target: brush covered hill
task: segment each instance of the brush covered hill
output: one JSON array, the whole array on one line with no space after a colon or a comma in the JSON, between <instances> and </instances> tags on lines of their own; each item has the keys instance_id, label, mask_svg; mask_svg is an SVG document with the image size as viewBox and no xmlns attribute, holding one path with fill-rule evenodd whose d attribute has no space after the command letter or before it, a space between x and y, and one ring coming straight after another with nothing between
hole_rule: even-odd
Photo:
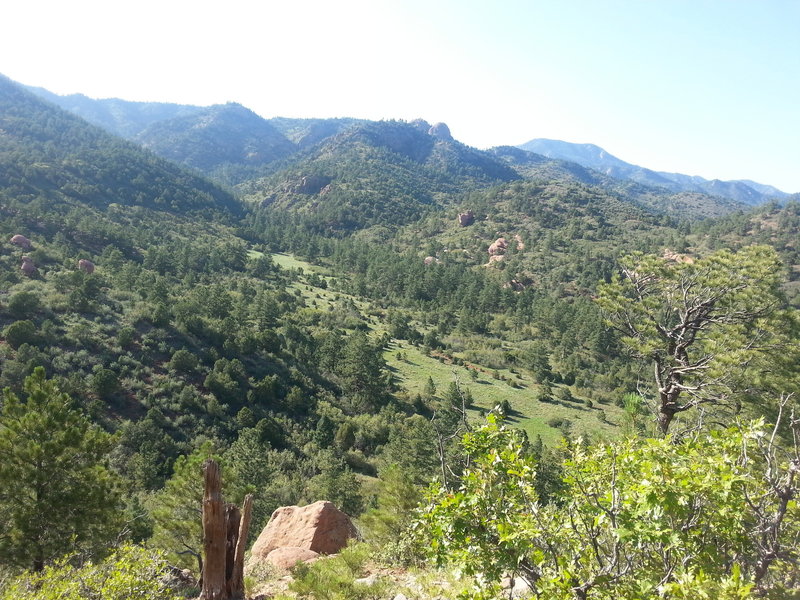
<instances>
[{"instance_id":1,"label":"brush covered hill","mask_svg":"<svg viewBox=\"0 0 800 600\"><path fill-rule=\"evenodd\" d=\"M695 190L674 189L674 186L660 186L657 181L647 180L639 181L634 178L615 177L602 170L596 169L591 162L585 164L575 161L549 157L517 147L503 146L490 149L490 152L507 163L525 178L541 180L567 180L600 187L656 212L692 219L722 216L738 210L746 209L748 204L724 195L716 195Z\"/></svg>"},{"instance_id":2,"label":"brush covered hill","mask_svg":"<svg viewBox=\"0 0 800 600\"><path fill-rule=\"evenodd\" d=\"M520 178L518 174L502 162L480 151L468 147L447 136L438 136L428 133L430 126L419 122L382 121L357 125L311 148L271 176L242 185L241 190L246 200L254 204L298 212L315 220L322 231L351 232L363 227L378 224L396 226L414 221L427 211L452 203L460 194L475 189L484 189L496 184Z\"/></svg>"},{"instance_id":3,"label":"brush covered hill","mask_svg":"<svg viewBox=\"0 0 800 600\"><path fill-rule=\"evenodd\" d=\"M5 77L0 76L0 179L3 193L32 200L39 198L67 203L78 201L99 208L115 204L178 212L202 211L207 210L238 214L241 206L231 195L198 176L100 129L73 115L38 98Z\"/></svg>"},{"instance_id":4,"label":"brush covered hill","mask_svg":"<svg viewBox=\"0 0 800 600\"><path fill-rule=\"evenodd\" d=\"M269 122L239 104L229 103L210 107L189 115L155 122L136 135L134 139L160 156L194 168L208 175L218 174L222 176L227 169L253 170L296 153L299 148ZM240 175L235 179L239 180L244 176Z\"/></svg>"},{"instance_id":5,"label":"brush covered hill","mask_svg":"<svg viewBox=\"0 0 800 600\"><path fill-rule=\"evenodd\" d=\"M698 176L656 171L628 163L612 155L603 149L593 144L579 144L547 139L534 139L519 146L519 148L553 158L567 160L601 172L615 178L630 180L647 186L666 189L675 192L683 192L698 193L727 198L746 205L755 206L773 199L784 199L789 195L769 185L761 184L747 180L722 181L717 179L708 180Z\"/></svg>"},{"instance_id":6,"label":"brush covered hill","mask_svg":"<svg viewBox=\"0 0 800 600\"><path fill-rule=\"evenodd\" d=\"M116 98L94 99L82 94L58 95L40 87L25 86L29 91L75 115L118 136L131 139L156 122L199 113L203 108L198 106L161 102L135 102Z\"/></svg>"}]
</instances>

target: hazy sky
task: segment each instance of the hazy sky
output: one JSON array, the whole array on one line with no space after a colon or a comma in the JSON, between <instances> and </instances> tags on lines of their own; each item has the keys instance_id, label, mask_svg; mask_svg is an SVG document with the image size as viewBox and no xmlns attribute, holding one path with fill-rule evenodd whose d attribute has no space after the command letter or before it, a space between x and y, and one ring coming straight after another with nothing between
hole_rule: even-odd
<instances>
[{"instance_id":1,"label":"hazy sky","mask_svg":"<svg viewBox=\"0 0 800 600\"><path fill-rule=\"evenodd\" d=\"M745 178L771 184L789 192L800 192L800 1L744 0L549 0L368 0L229 0L223 1L145 0L7 0L2 9L3 30L0 36L0 71L15 80L63 94L80 92L90 96L200 104L237 101L263 116L395 118L446 122L457 139L475 147L519 144L537 137L596 143L618 157L646 167L722 179Z\"/></svg>"}]
</instances>

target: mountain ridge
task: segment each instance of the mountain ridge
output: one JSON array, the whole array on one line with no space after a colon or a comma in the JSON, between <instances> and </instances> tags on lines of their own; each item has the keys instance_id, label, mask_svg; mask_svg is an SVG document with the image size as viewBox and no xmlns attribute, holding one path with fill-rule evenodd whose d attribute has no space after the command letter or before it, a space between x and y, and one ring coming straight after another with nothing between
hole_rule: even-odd
<instances>
[{"instance_id":1,"label":"mountain ridge","mask_svg":"<svg viewBox=\"0 0 800 600\"><path fill-rule=\"evenodd\" d=\"M599 146L589 143L575 143L543 138L535 138L516 147L548 157L572 161L618 179L628 179L647 185L667 188L675 192L698 192L730 198L754 206L768 201L773 198L783 199L791 195L770 185L759 183L744 179L725 181L662 171L657 171L626 162L611 154Z\"/></svg>"}]
</instances>

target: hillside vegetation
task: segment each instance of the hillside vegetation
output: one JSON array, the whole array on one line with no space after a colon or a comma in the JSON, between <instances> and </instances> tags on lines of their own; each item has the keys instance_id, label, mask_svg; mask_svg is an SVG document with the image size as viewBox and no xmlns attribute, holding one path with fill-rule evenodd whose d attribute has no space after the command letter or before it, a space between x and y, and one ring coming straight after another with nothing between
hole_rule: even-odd
<instances>
[{"instance_id":1,"label":"hillside vegetation","mask_svg":"<svg viewBox=\"0 0 800 600\"><path fill-rule=\"evenodd\" d=\"M256 494L252 532L260 531L276 507L328 499L361 521L369 546L296 573L287 595L318 598L366 598L379 593L354 581L368 570L445 581L436 565L474 576L458 585L419 585L417 595L497 598L500 575L521 576L541 598L790 597L796 593L797 491L792 409L797 395L800 204L790 201L745 210L701 194L677 195L609 178L580 166L506 148L484 153L453 140L442 123L311 119L261 119L237 104L187 112L134 107L152 148L176 162L108 133L0 77L0 389L0 486L0 598L50 592L41 575L85 596L130 577L143 581L142 599L194 592L169 589L153 576L168 564L199 571L201 466L211 456L223 466L226 499L238 503L247 492ZM337 572L337 594L313 582ZM199 172L233 186L228 192Z\"/></svg>"}]
</instances>

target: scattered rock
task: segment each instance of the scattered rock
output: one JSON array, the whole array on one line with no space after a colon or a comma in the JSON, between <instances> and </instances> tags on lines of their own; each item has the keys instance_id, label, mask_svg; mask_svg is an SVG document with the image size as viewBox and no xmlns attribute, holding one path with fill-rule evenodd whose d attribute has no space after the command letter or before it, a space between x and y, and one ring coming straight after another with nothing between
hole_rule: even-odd
<instances>
[{"instance_id":1,"label":"scattered rock","mask_svg":"<svg viewBox=\"0 0 800 600\"><path fill-rule=\"evenodd\" d=\"M431 125L423 119L416 119L408 123L416 129L424 133L428 133L431 128Z\"/></svg>"},{"instance_id":2,"label":"scattered rock","mask_svg":"<svg viewBox=\"0 0 800 600\"><path fill-rule=\"evenodd\" d=\"M430 127L428 134L439 139L446 141L454 141L450 131L448 126L444 122L439 122Z\"/></svg>"},{"instance_id":3,"label":"scattered rock","mask_svg":"<svg viewBox=\"0 0 800 600\"><path fill-rule=\"evenodd\" d=\"M15 245L25 250L29 250L32 248L32 244L30 240L26 237L20 234L16 234L10 238L10 242Z\"/></svg>"},{"instance_id":4,"label":"scattered rock","mask_svg":"<svg viewBox=\"0 0 800 600\"><path fill-rule=\"evenodd\" d=\"M78 262L78 268L82 271L88 274L92 274L95 270L95 266L93 262L87 259L80 259Z\"/></svg>"},{"instance_id":5,"label":"scattered rock","mask_svg":"<svg viewBox=\"0 0 800 600\"><path fill-rule=\"evenodd\" d=\"M338 552L346 546L349 540L359 538L358 533L349 517L332 503L327 501L319 501L305 507L291 506L278 508L273 513L270 520L252 547L251 555L254 560L264 560L275 548L288 547L306 549L321 554L332 554Z\"/></svg>"},{"instance_id":6,"label":"scattered rock","mask_svg":"<svg viewBox=\"0 0 800 600\"><path fill-rule=\"evenodd\" d=\"M408 600L406 596L402 593L399 593L395 595L392 600Z\"/></svg>"},{"instance_id":7,"label":"scattered rock","mask_svg":"<svg viewBox=\"0 0 800 600\"><path fill-rule=\"evenodd\" d=\"M520 251L525 249L525 244L519 234L514 234L514 238L517 243L517 247L516 245L517 250L521 250Z\"/></svg>"},{"instance_id":8,"label":"scattered rock","mask_svg":"<svg viewBox=\"0 0 800 600\"><path fill-rule=\"evenodd\" d=\"M310 195L317 194L332 182L332 178L330 177L316 175L302 176L299 180L287 182L284 187L284 191L290 193L296 193Z\"/></svg>"},{"instance_id":9,"label":"scattered rock","mask_svg":"<svg viewBox=\"0 0 800 600\"><path fill-rule=\"evenodd\" d=\"M428 265L436 263L440 263L440 261L438 258L431 256L427 256L423 261L425 265Z\"/></svg>"},{"instance_id":10,"label":"scattered rock","mask_svg":"<svg viewBox=\"0 0 800 600\"><path fill-rule=\"evenodd\" d=\"M508 242L505 237L500 237L494 242L489 246L488 251L489 255L493 256L505 254L508 247Z\"/></svg>"},{"instance_id":11,"label":"scattered rock","mask_svg":"<svg viewBox=\"0 0 800 600\"><path fill-rule=\"evenodd\" d=\"M472 210L468 210L467 212L458 214L458 218L459 226L464 227L469 226L473 224L475 219L474 214Z\"/></svg>"},{"instance_id":12,"label":"scattered rock","mask_svg":"<svg viewBox=\"0 0 800 600\"><path fill-rule=\"evenodd\" d=\"M31 276L35 275L37 271L36 267L31 258L27 256L22 256L22 263L19 269L27 276Z\"/></svg>"},{"instance_id":13,"label":"scattered rock","mask_svg":"<svg viewBox=\"0 0 800 600\"><path fill-rule=\"evenodd\" d=\"M293 567L299 562L310 562L315 560L319 557L319 553L313 551L308 549L297 547L279 547L271 551L265 558L266 562L278 568L287 570Z\"/></svg>"},{"instance_id":14,"label":"scattered rock","mask_svg":"<svg viewBox=\"0 0 800 600\"><path fill-rule=\"evenodd\" d=\"M366 586L374 586L378 581L378 574L372 573L366 577L357 579L356 578L355 583Z\"/></svg>"},{"instance_id":15,"label":"scattered rock","mask_svg":"<svg viewBox=\"0 0 800 600\"><path fill-rule=\"evenodd\" d=\"M525 289L525 285L521 282L516 279L513 279L502 286L506 289L511 289L515 291L522 291Z\"/></svg>"},{"instance_id":16,"label":"scattered rock","mask_svg":"<svg viewBox=\"0 0 800 600\"><path fill-rule=\"evenodd\" d=\"M500 262L504 260L504 255L493 255L489 257L489 264Z\"/></svg>"},{"instance_id":17,"label":"scattered rock","mask_svg":"<svg viewBox=\"0 0 800 600\"><path fill-rule=\"evenodd\" d=\"M668 249L665 249L662 256L663 259L669 261L679 263L685 263L690 264L694 263L694 259L690 256L672 251Z\"/></svg>"}]
</instances>

